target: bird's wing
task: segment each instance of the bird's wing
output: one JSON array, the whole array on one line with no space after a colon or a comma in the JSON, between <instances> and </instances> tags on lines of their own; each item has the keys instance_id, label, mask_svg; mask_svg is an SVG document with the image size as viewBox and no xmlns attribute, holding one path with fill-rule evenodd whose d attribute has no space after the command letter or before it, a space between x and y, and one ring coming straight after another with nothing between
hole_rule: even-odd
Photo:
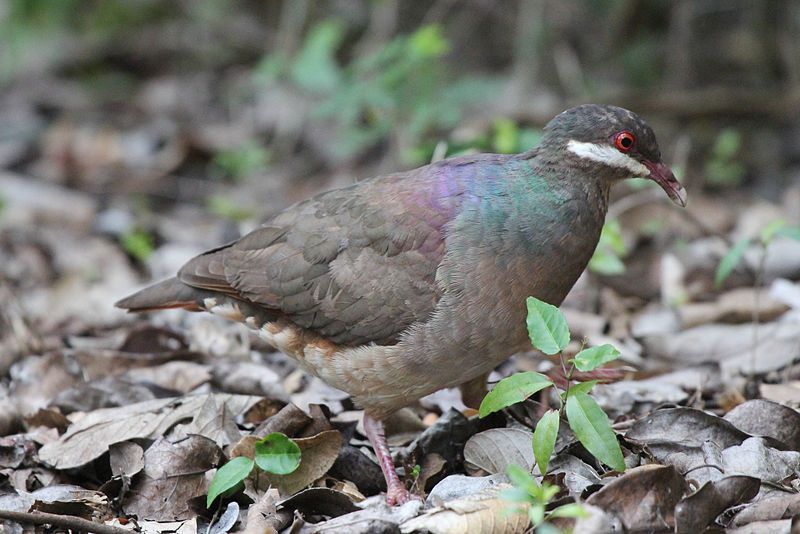
<instances>
[{"instance_id":1,"label":"bird's wing","mask_svg":"<svg viewBox=\"0 0 800 534\"><path fill-rule=\"evenodd\" d=\"M437 269L444 255L446 224L454 217L463 191L461 180L442 175L443 165L420 169L409 174L381 177L320 195L286 209L265 225L235 242L192 259L179 273L179 279L186 284L229 294L277 311L301 327L312 330L336 343L350 345L368 343L391 344L412 323L429 318L440 296L435 279Z\"/></svg>"}]
</instances>

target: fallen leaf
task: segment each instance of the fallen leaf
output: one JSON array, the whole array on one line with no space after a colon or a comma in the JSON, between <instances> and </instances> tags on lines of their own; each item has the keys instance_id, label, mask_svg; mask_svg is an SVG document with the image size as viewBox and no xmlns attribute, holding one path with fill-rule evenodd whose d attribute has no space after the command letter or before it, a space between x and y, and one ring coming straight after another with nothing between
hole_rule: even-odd
<instances>
[{"instance_id":1,"label":"fallen leaf","mask_svg":"<svg viewBox=\"0 0 800 534\"><path fill-rule=\"evenodd\" d=\"M71 426L65 434L56 442L47 444L40 449L39 456L41 461L57 469L68 469L81 466L97 458L107 451L111 443L140 438L157 439L180 422L197 418L209 395L183 397L179 399L158 399L123 407L98 410L89 413L79 421ZM235 416L243 413L258 401L258 397L218 394L214 395L217 405L225 404L230 415Z\"/></svg>"},{"instance_id":2,"label":"fallen leaf","mask_svg":"<svg viewBox=\"0 0 800 534\"><path fill-rule=\"evenodd\" d=\"M109 460L112 474L116 476L123 476L132 477L140 472L144 467L144 451L140 445L131 441L124 441L110 445L109 450Z\"/></svg>"},{"instance_id":3,"label":"fallen leaf","mask_svg":"<svg viewBox=\"0 0 800 534\"><path fill-rule=\"evenodd\" d=\"M474 473L481 470L489 474L505 473L508 465L513 464L518 465L527 470L531 470L535 462L532 445L533 432L512 428L498 428L484 431L474 435L467 442L464 447L464 455L465 467L468 473Z\"/></svg>"},{"instance_id":4,"label":"fallen leaf","mask_svg":"<svg viewBox=\"0 0 800 534\"><path fill-rule=\"evenodd\" d=\"M754 522L790 518L795 516L800 513L800 494L792 492L776 491L775 493L752 504L744 508L733 518L733 525L738 526L743 526Z\"/></svg>"},{"instance_id":5,"label":"fallen leaf","mask_svg":"<svg viewBox=\"0 0 800 534\"><path fill-rule=\"evenodd\" d=\"M162 438L155 441L145 452L145 466L141 476L135 479L127 499L123 503L123 509L130 514L136 514L139 518L160 521L190 519L193 515L188 503L189 499L207 494L208 485L206 471L221 463L223 454L214 441L201 436L191 436L176 443L172 443Z\"/></svg>"},{"instance_id":6,"label":"fallen leaf","mask_svg":"<svg viewBox=\"0 0 800 534\"><path fill-rule=\"evenodd\" d=\"M739 429L753 436L764 436L773 438L788 446L791 450L800 451L800 414L795 410L768 400L754 399L739 405L725 415L724 419Z\"/></svg>"},{"instance_id":7,"label":"fallen leaf","mask_svg":"<svg viewBox=\"0 0 800 534\"><path fill-rule=\"evenodd\" d=\"M682 476L671 466L652 464L631 469L621 476L610 482L596 493L589 496L586 502L618 517L627 530L636 531L660 530L667 528L672 529L675 523L674 509L686 490L687 486Z\"/></svg>"},{"instance_id":8,"label":"fallen leaf","mask_svg":"<svg viewBox=\"0 0 800 534\"><path fill-rule=\"evenodd\" d=\"M707 482L695 492L683 498L675 507L676 532L689 534L702 531L714 521L716 517L730 507L746 502L754 498L758 493L760 485L759 479L746 476L728 476L719 480Z\"/></svg>"},{"instance_id":9,"label":"fallen leaf","mask_svg":"<svg viewBox=\"0 0 800 534\"><path fill-rule=\"evenodd\" d=\"M525 532L530 525L527 513L499 496L500 491L511 488L511 484L504 484L464 497L448 501L444 505L427 510L422 515L401 523L400 532L405 533L423 531L435 534L458 534L467 532L471 534L520 533Z\"/></svg>"}]
</instances>

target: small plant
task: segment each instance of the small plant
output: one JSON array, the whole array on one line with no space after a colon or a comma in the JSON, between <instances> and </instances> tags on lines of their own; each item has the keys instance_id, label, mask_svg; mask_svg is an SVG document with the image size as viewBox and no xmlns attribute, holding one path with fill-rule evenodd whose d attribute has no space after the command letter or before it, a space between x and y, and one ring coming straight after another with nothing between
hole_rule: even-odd
<instances>
[{"instance_id":1,"label":"small plant","mask_svg":"<svg viewBox=\"0 0 800 534\"><path fill-rule=\"evenodd\" d=\"M235 457L217 470L210 484L207 497L207 508L210 508L214 500L219 496L237 487L249 476L256 466L266 472L279 475L286 475L295 471L301 462L301 452L297 444L282 433L274 432L256 442L254 459L243 456Z\"/></svg>"},{"instance_id":2,"label":"small plant","mask_svg":"<svg viewBox=\"0 0 800 534\"><path fill-rule=\"evenodd\" d=\"M570 360L566 361L563 352L570 340L570 333L564 316L558 308L533 297L527 297L527 329L533 346L548 355L559 354L567 386L562 392L548 376L535 372L522 372L503 379L486 395L479 408L479 415L483 417L526 399L537 392L550 388L556 389L560 403L559 409L546 412L538 422L533 433L532 445L536 463L542 476L546 475L550 459L554 451L561 420L564 416L580 443L600 461L618 471L625 471L624 457L614 432L605 413L588 394L598 381L577 382L572 386L572 377L576 370L587 373L619 357L619 350L608 344L582 349ZM515 487L507 496L512 501L525 503L533 527L543 526L548 519L559 517L579 517L583 511L579 504L564 505L546 513L547 504L558 492L558 487L546 482L539 484L531 474L519 466L509 466L508 474Z\"/></svg>"},{"instance_id":3,"label":"small plant","mask_svg":"<svg viewBox=\"0 0 800 534\"><path fill-rule=\"evenodd\" d=\"M539 532L545 529L547 521L557 518L575 518L584 517L588 514L579 504L573 503L562 505L548 512L547 507L552 499L559 493L560 487L544 481L540 485L534 477L523 468L517 465L509 465L507 471L509 478L515 487L503 493L503 497L510 501L519 503L526 507L529 519L533 527ZM548 525L555 532L555 527Z\"/></svg>"},{"instance_id":4,"label":"small plant","mask_svg":"<svg viewBox=\"0 0 800 534\"><path fill-rule=\"evenodd\" d=\"M587 267L593 272L604 275L616 275L624 273L626 269L622 259L627 253L627 248L622 237L621 226L617 220L610 220L604 224L596 249Z\"/></svg>"},{"instance_id":5,"label":"small plant","mask_svg":"<svg viewBox=\"0 0 800 534\"><path fill-rule=\"evenodd\" d=\"M533 436L533 446L536 462L542 475L546 474L550 458L553 452L562 416L566 416L568 424L584 447L600 461L618 471L624 471L625 467L622 452L606 415L600 407L588 394L597 381L589 381L570 385L575 370L585 372L594 370L619 356L619 350L608 344L581 350L573 359L565 361L563 352L570 340L570 333L564 316L558 308L533 297L527 297L527 328L533 346L548 355L559 354L567 383L567 389L562 391L545 375L535 372L517 373L500 381L486 396L480 406L479 413L482 417L524 400L536 393L548 388L556 388L561 407L557 410L549 410L537 423Z\"/></svg>"}]
</instances>

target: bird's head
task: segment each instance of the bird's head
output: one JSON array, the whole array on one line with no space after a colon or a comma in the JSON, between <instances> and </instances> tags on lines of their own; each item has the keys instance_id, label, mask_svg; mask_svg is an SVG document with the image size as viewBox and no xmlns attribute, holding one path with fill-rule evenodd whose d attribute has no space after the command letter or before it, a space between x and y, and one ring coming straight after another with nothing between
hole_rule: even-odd
<instances>
[{"instance_id":1,"label":"bird's head","mask_svg":"<svg viewBox=\"0 0 800 534\"><path fill-rule=\"evenodd\" d=\"M558 146L566 150L566 157L579 160L583 166L592 167L598 166L607 176L648 178L657 183L677 205L686 206L685 191L669 167L661 161L661 154L654 133L647 123L633 112L615 106L587 104L568 109L551 120L545 128L545 143Z\"/></svg>"}]
</instances>

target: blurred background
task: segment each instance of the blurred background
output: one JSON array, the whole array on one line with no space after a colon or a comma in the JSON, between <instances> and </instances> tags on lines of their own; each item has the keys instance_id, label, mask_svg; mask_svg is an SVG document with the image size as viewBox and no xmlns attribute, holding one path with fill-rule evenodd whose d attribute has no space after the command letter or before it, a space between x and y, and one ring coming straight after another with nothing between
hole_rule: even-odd
<instances>
[{"instance_id":1,"label":"blurred background","mask_svg":"<svg viewBox=\"0 0 800 534\"><path fill-rule=\"evenodd\" d=\"M61 335L119 323L124 317L111 303L148 279L169 276L191 255L240 235L283 207L323 189L342 186L373 175L416 167L437 159L471 151L520 152L538 143L544 123L568 106L588 102L618 104L640 113L655 127L665 158L689 190L689 209L678 210L651 184L633 180L615 190L603 239L587 275L566 304L604 319L600 333L622 340L688 324L652 319L636 332L636 317L644 310L713 301L726 290L800 278L800 246L795 229L800 216L800 3L789 0L621 0L617 1L481 0L294 0L290 1L6 0L0 3L0 269L6 326L21 316L37 336ZM725 321L750 321L754 300L749 299Z\"/></svg>"}]
</instances>

